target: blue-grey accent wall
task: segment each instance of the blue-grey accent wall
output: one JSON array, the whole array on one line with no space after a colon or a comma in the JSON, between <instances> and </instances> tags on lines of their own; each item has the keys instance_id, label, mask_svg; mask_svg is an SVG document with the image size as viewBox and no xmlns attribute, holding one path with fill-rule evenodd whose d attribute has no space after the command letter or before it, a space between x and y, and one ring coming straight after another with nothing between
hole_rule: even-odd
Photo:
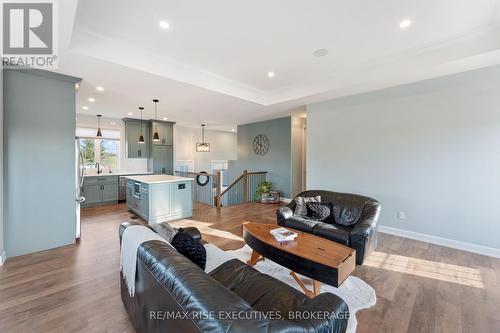
<instances>
[{"instance_id":1,"label":"blue-grey accent wall","mask_svg":"<svg viewBox=\"0 0 500 333\"><path fill-rule=\"evenodd\" d=\"M238 144L238 160L229 162L229 168L230 178L234 179L246 169L250 171L268 171L267 179L273 183L273 188L282 192L282 196L290 198L291 192L291 117L286 117L267 121L252 123L238 126L237 140ZM253 139L260 134L266 135L270 140L270 145L268 153L263 156L255 154L253 150Z\"/></svg>"},{"instance_id":2,"label":"blue-grey accent wall","mask_svg":"<svg viewBox=\"0 0 500 333\"><path fill-rule=\"evenodd\" d=\"M3 234L3 219L4 215L3 202L3 160L4 162L3 153L3 68L0 64L0 162L0 221L0 266L5 258Z\"/></svg>"},{"instance_id":3,"label":"blue-grey accent wall","mask_svg":"<svg viewBox=\"0 0 500 333\"><path fill-rule=\"evenodd\" d=\"M4 70L4 237L7 256L11 257L75 243L76 224L75 217L75 146L75 83L78 79L43 71L10 70Z\"/></svg>"}]
</instances>

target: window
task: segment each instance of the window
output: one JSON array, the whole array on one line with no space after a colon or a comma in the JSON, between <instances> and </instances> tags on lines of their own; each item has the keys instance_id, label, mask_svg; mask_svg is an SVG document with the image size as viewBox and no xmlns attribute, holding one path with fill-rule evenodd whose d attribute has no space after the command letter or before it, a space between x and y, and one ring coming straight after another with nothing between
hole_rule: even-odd
<instances>
[{"instance_id":1,"label":"window","mask_svg":"<svg viewBox=\"0 0 500 333\"><path fill-rule=\"evenodd\" d=\"M95 168L96 163L98 163L104 168L110 168L113 170L119 169L119 159L120 153L119 149L120 145L120 141L116 139L104 139L82 138L80 140L80 146L84 162L85 168Z\"/></svg>"},{"instance_id":2,"label":"window","mask_svg":"<svg viewBox=\"0 0 500 333\"><path fill-rule=\"evenodd\" d=\"M211 162L211 166L212 172L214 172L220 170L228 170L228 160L212 160Z\"/></svg>"}]
</instances>

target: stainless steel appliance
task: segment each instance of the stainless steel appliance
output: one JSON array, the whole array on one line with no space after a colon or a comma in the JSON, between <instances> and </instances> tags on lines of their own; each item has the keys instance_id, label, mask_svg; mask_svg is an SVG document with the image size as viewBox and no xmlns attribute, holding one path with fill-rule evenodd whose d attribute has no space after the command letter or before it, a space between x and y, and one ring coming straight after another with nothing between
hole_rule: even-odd
<instances>
[{"instance_id":1,"label":"stainless steel appliance","mask_svg":"<svg viewBox=\"0 0 500 333\"><path fill-rule=\"evenodd\" d=\"M126 179L124 176L120 176L122 177L119 177L119 201L125 201L126 199Z\"/></svg>"},{"instance_id":2,"label":"stainless steel appliance","mask_svg":"<svg viewBox=\"0 0 500 333\"><path fill-rule=\"evenodd\" d=\"M141 183L137 182L135 182L133 186L133 196L136 198L140 199L141 195Z\"/></svg>"},{"instance_id":3,"label":"stainless steel appliance","mask_svg":"<svg viewBox=\"0 0 500 333\"><path fill-rule=\"evenodd\" d=\"M84 176L84 161L83 154L80 148L80 141L77 136L75 139L75 171L76 203L76 239L80 239L81 234L80 219L80 214L81 204L85 201L85 197L82 196L82 191Z\"/></svg>"}]
</instances>

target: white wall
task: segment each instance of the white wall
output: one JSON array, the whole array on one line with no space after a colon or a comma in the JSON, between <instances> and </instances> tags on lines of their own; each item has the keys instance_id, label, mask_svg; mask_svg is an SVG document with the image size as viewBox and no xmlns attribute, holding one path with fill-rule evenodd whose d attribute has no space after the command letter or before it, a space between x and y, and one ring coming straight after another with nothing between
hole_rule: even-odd
<instances>
[{"instance_id":1,"label":"white wall","mask_svg":"<svg viewBox=\"0 0 500 333\"><path fill-rule=\"evenodd\" d=\"M205 129L205 141L210 143L211 151L206 153L199 153L195 151L195 146L197 142L201 142L201 128L193 128L174 125L174 151L176 161L183 160L194 160L194 171L198 172L202 171L211 172L211 160L233 160L237 159L237 137L236 133L210 130Z\"/></svg>"},{"instance_id":2,"label":"white wall","mask_svg":"<svg viewBox=\"0 0 500 333\"><path fill-rule=\"evenodd\" d=\"M124 122L120 119L116 118L102 117L101 124L101 128L110 129L117 129L121 131L120 144L120 170L134 172L147 172L147 163L148 159L144 158L136 158L130 159L126 158L125 131L125 126ZM97 128L97 117L79 114L77 115L76 126L79 127L84 127Z\"/></svg>"},{"instance_id":3,"label":"white wall","mask_svg":"<svg viewBox=\"0 0 500 333\"><path fill-rule=\"evenodd\" d=\"M304 129L307 121L303 118L297 117L291 117L291 192L291 198L293 198L302 191L303 187L303 165L304 167L303 158L303 145Z\"/></svg>"},{"instance_id":4,"label":"white wall","mask_svg":"<svg viewBox=\"0 0 500 333\"><path fill-rule=\"evenodd\" d=\"M360 193L378 199L382 204L381 224L387 226L496 249L500 249L500 219L498 215L500 204L500 66L488 68L388 89L308 106L307 154L308 172L308 188ZM397 220L398 211L406 212L406 220Z\"/></svg>"}]
</instances>

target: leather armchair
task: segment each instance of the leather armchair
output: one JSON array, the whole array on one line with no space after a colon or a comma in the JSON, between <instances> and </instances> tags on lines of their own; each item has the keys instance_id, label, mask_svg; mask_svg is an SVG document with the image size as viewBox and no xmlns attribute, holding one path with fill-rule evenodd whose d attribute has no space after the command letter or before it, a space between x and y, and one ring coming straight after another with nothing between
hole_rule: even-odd
<instances>
[{"instance_id":1,"label":"leather armchair","mask_svg":"<svg viewBox=\"0 0 500 333\"><path fill-rule=\"evenodd\" d=\"M229 260L207 274L188 259L163 242L155 240L145 242L139 246L137 253L136 289L134 297L129 296L127 287L122 276L121 283L121 298L130 319L138 332L215 332L238 333L242 332L279 333L297 332L306 333L320 332L325 333L342 333L346 331L349 311L346 303L336 295L325 293L311 299L300 292L284 283L258 271L236 259ZM122 223L119 230L120 238L127 227L138 222ZM319 316L311 317L316 312Z\"/></svg>"},{"instance_id":2,"label":"leather armchair","mask_svg":"<svg viewBox=\"0 0 500 333\"><path fill-rule=\"evenodd\" d=\"M279 208L276 213L277 217L278 225L303 231L319 236L350 247L356 250L356 265L362 265L364 261L377 246L377 228L381 206L379 202L372 198L354 194L333 192L329 191L306 191L299 194L297 197L312 197L321 196L321 202L333 202L334 211L341 211L344 209L352 209L360 211L358 220L353 226L345 226L335 222L335 215L327 222L317 221L294 215L295 199L289 205Z\"/></svg>"}]
</instances>

